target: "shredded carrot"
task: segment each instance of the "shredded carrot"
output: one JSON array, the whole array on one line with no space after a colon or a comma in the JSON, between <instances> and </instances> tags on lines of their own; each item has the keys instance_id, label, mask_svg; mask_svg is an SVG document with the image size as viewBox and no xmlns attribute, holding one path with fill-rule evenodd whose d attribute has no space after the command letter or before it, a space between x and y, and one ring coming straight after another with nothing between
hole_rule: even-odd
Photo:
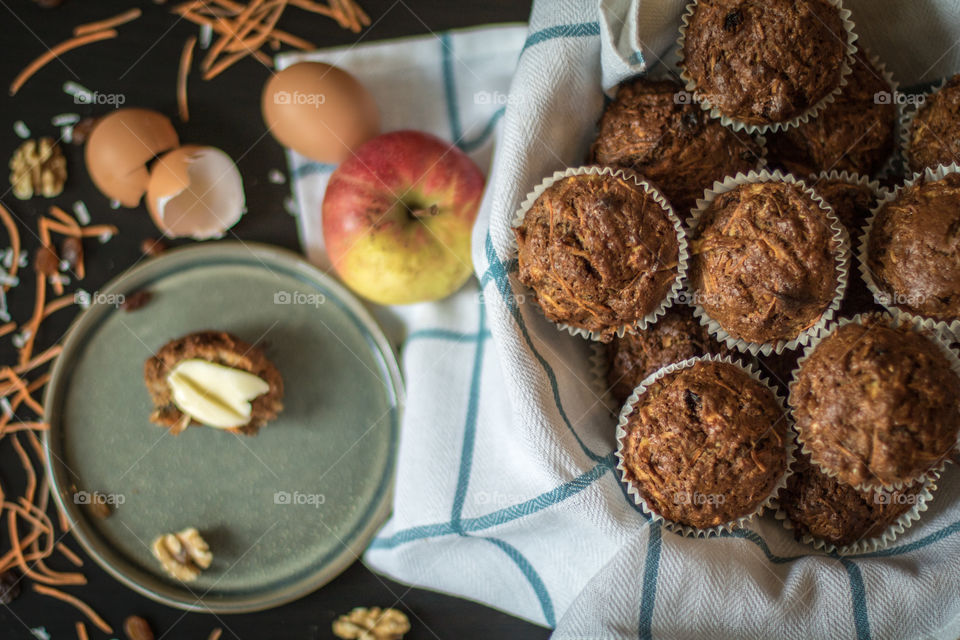
<instances>
[{"instance_id":1,"label":"shredded carrot","mask_svg":"<svg viewBox=\"0 0 960 640\"><path fill-rule=\"evenodd\" d=\"M89 636L88 636L86 628L83 622L78 621L75 626L78 640L89 640Z\"/></svg>"},{"instance_id":2,"label":"shredded carrot","mask_svg":"<svg viewBox=\"0 0 960 640\"><path fill-rule=\"evenodd\" d=\"M197 41L197 37L191 36L185 43L182 51L178 73L177 90L178 108L181 121L188 122L189 118L187 87L187 81L190 68L192 64L194 49Z\"/></svg>"},{"instance_id":3,"label":"shredded carrot","mask_svg":"<svg viewBox=\"0 0 960 640\"><path fill-rule=\"evenodd\" d=\"M16 330L17 326L18 326L16 322L9 322L0 326L0 337L7 335L12 332Z\"/></svg>"},{"instance_id":4,"label":"shredded carrot","mask_svg":"<svg viewBox=\"0 0 960 640\"><path fill-rule=\"evenodd\" d=\"M46 217L39 219L39 225L41 229L41 238L43 239L43 230L52 231L68 236L79 237L93 237L107 234L112 235L118 232L117 226L111 225L94 225L83 227L74 228Z\"/></svg>"},{"instance_id":5,"label":"shredded carrot","mask_svg":"<svg viewBox=\"0 0 960 640\"><path fill-rule=\"evenodd\" d=\"M76 294L67 294L52 301L45 306L43 312L43 318L45 318L59 310L70 306L76 303Z\"/></svg>"},{"instance_id":6,"label":"shredded carrot","mask_svg":"<svg viewBox=\"0 0 960 640\"><path fill-rule=\"evenodd\" d=\"M91 622L105 633L112 634L113 630L96 612L85 603L74 596L52 588L46 587L42 585L34 584L33 587L36 592L59 599L75 607L88 618Z\"/></svg>"},{"instance_id":7,"label":"shredded carrot","mask_svg":"<svg viewBox=\"0 0 960 640\"><path fill-rule=\"evenodd\" d=\"M11 246L12 259L10 269L8 275L12 277L16 276L19 267L20 247L20 236L17 226L8 210L0 203L0 218L7 229ZM4 291L9 290L9 285L4 285Z\"/></svg>"},{"instance_id":8,"label":"shredded carrot","mask_svg":"<svg viewBox=\"0 0 960 640\"><path fill-rule=\"evenodd\" d=\"M42 422L18 422L6 426L0 433L12 433L29 430L32 431L49 431L49 424Z\"/></svg>"},{"instance_id":9,"label":"shredded carrot","mask_svg":"<svg viewBox=\"0 0 960 640\"><path fill-rule=\"evenodd\" d=\"M74 28L73 32L75 36L81 36L92 33L119 26L135 20L140 17L142 13L139 8L134 8L109 18L93 22L80 25Z\"/></svg>"},{"instance_id":10,"label":"shredded carrot","mask_svg":"<svg viewBox=\"0 0 960 640\"><path fill-rule=\"evenodd\" d=\"M51 206L49 209L50 214L57 218L62 222L70 226L75 229L79 229L80 226L76 219L58 206Z\"/></svg>"},{"instance_id":11,"label":"shredded carrot","mask_svg":"<svg viewBox=\"0 0 960 640\"><path fill-rule=\"evenodd\" d=\"M39 56L20 72L11 84L9 90L11 96L15 95L27 80L47 64L63 54L76 48L99 41L114 38L118 35L117 31L111 29L73 38L60 43Z\"/></svg>"},{"instance_id":12,"label":"shredded carrot","mask_svg":"<svg viewBox=\"0 0 960 640\"><path fill-rule=\"evenodd\" d=\"M74 553L71 549L61 542L57 542L55 546L57 550L69 560L75 567L82 567L84 563L81 558Z\"/></svg>"},{"instance_id":13,"label":"shredded carrot","mask_svg":"<svg viewBox=\"0 0 960 640\"><path fill-rule=\"evenodd\" d=\"M25 330L29 332L24 345L19 354L19 364L23 365L29 361L32 355L34 341L39 328L46 297L46 279L44 275L38 272L36 275L36 290L34 312Z\"/></svg>"},{"instance_id":14,"label":"shredded carrot","mask_svg":"<svg viewBox=\"0 0 960 640\"><path fill-rule=\"evenodd\" d=\"M230 25L231 34L224 34L210 49L201 64L203 70L208 71L212 68L217 58L232 38L242 38L254 26L251 22L248 27L244 26L248 21L250 16L265 0L253 0L235 19Z\"/></svg>"},{"instance_id":15,"label":"shredded carrot","mask_svg":"<svg viewBox=\"0 0 960 640\"><path fill-rule=\"evenodd\" d=\"M36 472L28 455L17 436L12 436L13 445L27 476L27 486L24 492L24 497L27 501L32 503L35 496L37 485L37 479Z\"/></svg>"}]
</instances>

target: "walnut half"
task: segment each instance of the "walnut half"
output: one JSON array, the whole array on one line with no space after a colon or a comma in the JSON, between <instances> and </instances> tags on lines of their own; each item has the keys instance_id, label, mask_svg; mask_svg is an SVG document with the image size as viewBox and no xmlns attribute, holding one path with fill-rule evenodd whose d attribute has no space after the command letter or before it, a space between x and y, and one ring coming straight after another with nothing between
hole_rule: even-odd
<instances>
[{"instance_id":1,"label":"walnut half","mask_svg":"<svg viewBox=\"0 0 960 640\"><path fill-rule=\"evenodd\" d=\"M333 634L345 640L400 640L410 629L410 624L406 615L402 612L391 608L383 609L377 607L369 608L359 607L354 609L348 614L340 616L332 625Z\"/></svg>"},{"instance_id":2,"label":"walnut half","mask_svg":"<svg viewBox=\"0 0 960 640\"><path fill-rule=\"evenodd\" d=\"M11 170L10 179L13 193L18 199L26 200L38 194L51 199L61 193L67 178L66 161L58 145L50 138L45 137L38 140L25 140L14 153L8 166Z\"/></svg>"},{"instance_id":3,"label":"walnut half","mask_svg":"<svg viewBox=\"0 0 960 640\"><path fill-rule=\"evenodd\" d=\"M152 544L152 550L154 555L160 562L166 572L171 576L181 581L186 582L195 580L203 570L209 568L213 560L213 556L207 544L200 535L196 528L189 528L175 534L164 534L155 539Z\"/></svg>"}]
</instances>

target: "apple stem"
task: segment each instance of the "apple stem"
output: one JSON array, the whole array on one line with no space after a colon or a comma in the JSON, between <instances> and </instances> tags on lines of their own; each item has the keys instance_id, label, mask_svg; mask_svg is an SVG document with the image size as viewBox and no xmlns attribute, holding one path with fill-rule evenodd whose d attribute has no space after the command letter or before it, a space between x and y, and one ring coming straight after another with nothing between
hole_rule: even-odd
<instances>
[{"instance_id":1,"label":"apple stem","mask_svg":"<svg viewBox=\"0 0 960 640\"><path fill-rule=\"evenodd\" d=\"M438 205L434 204L426 208L414 209L410 209L410 214L415 218L419 218L423 217L434 216L439 213L439 209Z\"/></svg>"}]
</instances>

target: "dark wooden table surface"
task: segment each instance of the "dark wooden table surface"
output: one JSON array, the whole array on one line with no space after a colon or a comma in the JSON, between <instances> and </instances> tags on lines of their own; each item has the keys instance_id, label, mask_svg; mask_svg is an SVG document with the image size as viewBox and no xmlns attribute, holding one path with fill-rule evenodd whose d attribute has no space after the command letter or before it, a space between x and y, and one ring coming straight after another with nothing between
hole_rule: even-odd
<instances>
[{"instance_id":1,"label":"dark wooden table surface","mask_svg":"<svg viewBox=\"0 0 960 640\"><path fill-rule=\"evenodd\" d=\"M244 60L210 83L192 77L190 91L191 121L183 125L176 120L175 87L178 59L185 38L198 32L193 24L176 20L165 7L148 1L68 0L56 9L42 9L30 0L0 0L0 84L6 85L31 59L69 36L74 25L113 15L134 5L143 8L142 18L121 28L119 38L72 51L39 72L16 96L0 98L0 150L7 159L20 142L13 129L13 122L23 119L35 136L59 136L50 117L69 112L93 116L111 109L109 105L77 105L61 88L69 79L102 94L122 94L126 105L157 109L173 118L182 139L221 147L237 161L244 180L249 212L234 229L239 238L298 248L295 221L282 207L290 186L273 184L267 177L271 169L286 169L281 147L266 135L259 111L259 95L269 71L252 59ZM307 639L332 637L330 625L337 615L357 606L395 606L407 612L414 626L407 638L543 638L549 632L474 603L403 586L372 573L358 562L322 590L291 604L269 612L225 617L186 613L161 606L126 589L86 558L87 587L71 588L113 624L118 639L123 619L132 613L147 617L160 637L181 640L204 640L214 627L223 627L225 639ZM290 8L279 26L325 47L425 33L480 24L526 20L530 7L529 0L360 0L375 24L358 36L342 30L327 19ZM113 211L91 183L82 162L82 147L63 144L70 176L65 192L54 200L17 201L3 186L0 199L17 217L26 250L37 247L36 219L52 202L68 209L79 199L88 204L94 223L115 223L121 233L107 244L86 241L88 276L67 288L92 291L141 259L140 242L157 234L144 209ZM32 592L25 580L23 594L8 607L0 607L0 640L34 638L30 628L44 627L53 640L75 639L74 623L82 617L69 606ZM9 442L0 442L0 483L8 495L19 495L25 479ZM30 317L33 301L32 275L25 276L24 283L9 293L13 319L23 323ZM41 347L58 341L76 312L72 307L45 321L37 340ZM0 362L9 363L16 357L9 336L0 339ZM60 558L51 558L50 565L66 570L71 567ZM80 547L68 536L63 540L75 551ZM0 230L0 249L7 245L6 235ZM5 520L0 539L7 546ZM92 639L107 637L93 628Z\"/></svg>"}]
</instances>

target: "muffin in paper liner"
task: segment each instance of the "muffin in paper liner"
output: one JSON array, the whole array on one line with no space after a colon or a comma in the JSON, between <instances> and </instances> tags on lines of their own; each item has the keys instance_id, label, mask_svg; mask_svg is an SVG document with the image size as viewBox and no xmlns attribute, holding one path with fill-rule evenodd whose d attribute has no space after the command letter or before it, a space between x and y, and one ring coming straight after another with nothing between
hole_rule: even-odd
<instances>
[{"instance_id":1,"label":"muffin in paper liner","mask_svg":"<svg viewBox=\"0 0 960 640\"><path fill-rule=\"evenodd\" d=\"M710 354L668 365L650 375L636 387L621 409L616 430L617 451L616 449L617 468L620 473L620 479L627 488L627 492L652 520L662 522L666 528L685 537L710 537L739 528L743 528L745 524L762 514L765 509L776 507L776 497L785 486L794 466L796 445L789 436L791 419L783 398L769 381L760 375L759 371L754 365L746 365L734 357ZM682 369L691 367L697 363L706 361L727 363L737 367L748 374L751 378L770 390L783 413L783 418L787 423L787 435L784 440L786 459L785 469L765 500L760 503L754 511L729 522L702 529L669 520L649 506L638 487L629 479L623 454L624 441L627 435L626 427L628 419L640 397L651 385L668 375Z\"/></svg>"},{"instance_id":2,"label":"muffin in paper liner","mask_svg":"<svg viewBox=\"0 0 960 640\"><path fill-rule=\"evenodd\" d=\"M900 165L902 146L902 125L904 118L905 102L898 99L899 94L899 85L892 73L878 56L864 49L859 51L880 74L885 82L890 88L890 92L882 98L876 93L873 99L888 101L894 104L896 119L894 123L893 140L891 151L882 167L872 174L876 177L877 181L896 174ZM809 174L809 178L823 177L829 174L849 175L858 179L866 174L846 170L830 169ZM768 152L765 148L764 158L767 158ZM842 92L837 97L838 99L842 96ZM799 175L800 171L794 174Z\"/></svg>"},{"instance_id":3,"label":"muffin in paper liner","mask_svg":"<svg viewBox=\"0 0 960 640\"><path fill-rule=\"evenodd\" d=\"M850 242L848 233L828 203L803 181L790 174L784 174L778 170L773 172L763 171L727 177L722 183L716 182L711 189L705 191L704 198L698 201L698 205L687 222L690 241L695 237L700 218L707 208L718 196L744 184L764 182L784 182L799 185L824 211L831 223L830 227L836 247L835 256L837 280L837 287L833 298L818 320L793 339L762 343L749 342L731 335L716 320L712 319L697 301L698 297L690 282L686 282L685 295L694 305L694 314L719 342L725 342L727 346L752 355L778 353L808 344L813 337L819 334L838 311L847 288L850 265Z\"/></svg>"},{"instance_id":4,"label":"muffin in paper liner","mask_svg":"<svg viewBox=\"0 0 960 640\"><path fill-rule=\"evenodd\" d=\"M851 61L858 48L855 43L858 37L854 30L855 26L851 19L851 11L843 7L842 0L825 0L830 4L837 8L846 34L846 54L840 68L839 84L829 93L798 116L786 121L758 125L737 120L723 114L696 90L696 81L686 72L684 52L687 28L698 4L698 0L692 0L686 7L682 15L677 46L678 64L680 68L680 77L685 84L685 89L691 94L691 98L699 103L702 109L709 112L711 117L720 119L723 124L737 130L745 130L749 133L764 133L770 131L778 131L796 126L801 122L806 122L815 117L829 104L834 102L848 82L848 77L852 72Z\"/></svg>"},{"instance_id":5,"label":"muffin in paper liner","mask_svg":"<svg viewBox=\"0 0 960 640\"><path fill-rule=\"evenodd\" d=\"M950 78L943 78L930 86L926 91L921 93L924 98L922 103L918 102L908 105L903 105L902 116L900 122L899 137L899 141L903 172L908 176L915 172L910 168L909 157L909 153L911 146L911 130L914 120L921 109L925 106L928 99L945 87Z\"/></svg>"},{"instance_id":6,"label":"muffin in paper liner","mask_svg":"<svg viewBox=\"0 0 960 640\"><path fill-rule=\"evenodd\" d=\"M873 537L862 539L850 544L839 546L806 533L799 537L800 541L826 553L844 556L878 551L889 546L921 517L920 514L928 509L928 504L933 498L940 475L940 471L932 471L923 480L923 486L910 509L903 513L879 534ZM775 504L774 518L783 524L784 528L791 531L796 529L791 519L782 506L782 500L778 498Z\"/></svg>"},{"instance_id":7,"label":"muffin in paper liner","mask_svg":"<svg viewBox=\"0 0 960 640\"><path fill-rule=\"evenodd\" d=\"M683 287L683 282L686 276L688 261L687 236L682 222L669 203L656 187L629 169L595 165L588 165L554 172L552 176L546 178L528 194L515 214L511 226L516 228L521 226L528 211L536 201L551 185L565 178L578 175L608 175L631 181L649 195L663 208L673 225L678 240L678 259L677 274L669 290L656 308L641 319L633 323L619 326L614 333L621 338L631 327L641 331L654 322L673 304ZM566 324L550 321L557 327L573 335L579 336L595 341L602 341L602 333ZM516 256L520 250L515 239L511 238L511 250ZM543 310L537 302L536 306L542 314Z\"/></svg>"},{"instance_id":8,"label":"muffin in paper liner","mask_svg":"<svg viewBox=\"0 0 960 640\"><path fill-rule=\"evenodd\" d=\"M953 372L960 378L960 356L946 344L940 335L934 332L918 329L882 312L873 312L842 318L816 337L806 346L793 371L789 385L790 393L788 398L791 414L795 405L792 397L799 372L805 362L821 342L841 327L851 323L862 324L863 320L869 317L885 319L888 326L895 329L907 326L920 333L934 344L949 362ZM867 491L873 490L894 491L914 486L933 474L938 477L951 461L951 454L960 451L960 432L952 449L943 455L943 460L918 476L907 481L900 481L887 485L848 485L858 490ZM810 449L805 442L795 421L791 419L791 425L801 453L809 457L812 465L826 475L843 483L836 472L824 467L814 458Z\"/></svg>"},{"instance_id":9,"label":"muffin in paper liner","mask_svg":"<svg viewBox=\"0 0 960 640\"><path fill-rule=\"evenodd\" d=\"M616 103L621 87L631 84L639 80L645 80L651 82L669 82L676 86L677 92L674 96L674 103L682 105L688 105L690 95L676 79L674 74L663 72L640 77L634 77L626 79L617 85L615 94L609 103L605 105L603 112L597 122L595 135L588 152L583 163L589 165L594 164L602 166L621 167L630 170L651 181L662 191L681 220L685 219L691 211L678 208L675 198L671 197L662 180L658 180L654 172L649 172L647 166L632 166L628 163L621 163L611 160L602 161L597 159L595 151L601 136L601 126L608 111ZM760 133L750 133L744 132L755 144L760 149L753 166L748 168L758 171L768 168L768 154L767 137ZM697 109L696 105L690 104L690 109ZM713 123L719 126L724 126L720 123ZM726 170L723 175L729 175ZM709 181L706 186L714 181Z\"/></svg>"},{"instance_id":10,"label":"muffin in paper liner","mask_svg":"<svg viewBox=\"0 0 960 640\"><path fill-rule=\"evenodd\" d=\"M889 311L894 318L906 321L920 329L929 330L948 335L951 339L960 341L960 318L950 321L938 320L908 311L895 305L895 300L891 300L891 294L882 290L870 270L867 262L869 243L877 215L883 207L894 200L905 187L913 186L922 178L929 182L937 181L952 173L960 173L960 165L953 163L949 165L940 165L935 168L928 168L914 174L902 184L883 192L862 229L857 253L860 274L875 301Z\"/></svg>"}]
</instances>

